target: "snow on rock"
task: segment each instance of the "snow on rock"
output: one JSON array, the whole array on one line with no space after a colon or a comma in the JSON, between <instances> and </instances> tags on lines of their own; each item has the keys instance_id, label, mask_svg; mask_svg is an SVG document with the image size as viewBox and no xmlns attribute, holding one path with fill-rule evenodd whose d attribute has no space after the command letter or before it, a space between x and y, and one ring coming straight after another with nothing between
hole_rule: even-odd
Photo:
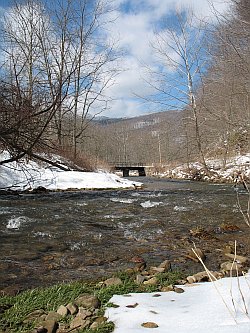
<instances>
[{"instance_id":1,"label":"snow on rock","mask_svg":"<svg viewBox=\"0 0 250 333\"><path fill-rule=\"evenodd\" d=\"M142 333L148 331L143 324L147 323L156 324L154 331L158 333L165 333L169 332L180 333L243 333L250 332L250 277L248 273L248 276L236 278L224 278L215 282L210 282L181 286L185 293L178 294L173 291L156 293L141 293L126 295L125 296L115 295L111 298L110 302L120 307L108 308L106 311L105 316L115 323L115 328L114 333L126 333L131 332Z\"/></svg>"},{"instance_id":2,"label":"snow on rock","mask_svg":"<svg viewBox=\"0 0 250 333\"><path fill-rule=\"evenodd\" d=\"M134 182L120 177L114 174L102 171L96 172L67 171L63 171L55 167L49 166L44 164L40 164L34 161L27 161L23 160L19 162L13 162L6 164L0 165L0 189L8 189L21 191L26 190L30 190L41 187L51 190L85 189L104 189L131 188L140 187L142 184L138 182ZM7 155L4 152L0 157L0 159L6 159Z\"/></svg>"},{"instance_id":3,"label":"snow on rock","mask_svg":"<svg viewBox=\"0 0 250 333\"><path fill-rule=\"evenodd\" d=\"M188 164L190 165L184 164L174 168L166 168L165 172L157 175L163 177L169 178L184 179L199 180L217 182L233 182L237 181L240 177L244 177L245 180L250 180L250 154L244 154L246 155L239 156L229 159L223 168L221 160L215 159L211 159L206 161L209 172L206 171L201 163L195 162Z\"/></svg>"}]
</instances>

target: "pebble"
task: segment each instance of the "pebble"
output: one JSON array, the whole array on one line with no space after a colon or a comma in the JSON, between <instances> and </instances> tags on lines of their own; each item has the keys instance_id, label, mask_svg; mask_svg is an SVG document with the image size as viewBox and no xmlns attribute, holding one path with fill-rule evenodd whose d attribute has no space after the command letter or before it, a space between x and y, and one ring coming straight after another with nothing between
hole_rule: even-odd
<instances>
[{"instance_id":1,"label":"pebble","mask_svg":"<svg viewBox=\"0 0 250 333\"><path fill-rule=\"evenodd\" d=\"M138 284L142 284L144 282L145 278L146 277L139 274L136 276L136 278L135 282Z\"/></svg>"},{"instance_id":2,"label":"pebble","mask_svg":"<svg viewBox=\"0 0 250 333\"><path fill-rule=\"evenodd\" d=\"M156 323L152 322L146 322L140 325L143 327L148 328L158 328L159 327Z\"/></svg>"},{"instance_id":3,"label":"pebble","mask_svg":"<svg viewBox=\"0 0 250 333\"><path fill-rule=\"evenodd\" d=\"M90 321L88 318L87 320L80 318L82 317L76 316L73 320L70 325L70 329L81 328L81 329L85 328L90 325Z\"/></svg>"},{"instance_id":4,"label":"pebble","mask_svg":"<svg viewBox=\"0 0 250 333\"><path fill-rule=\"evenodd\" d=\"M47 329L45 327L41 326L42 327L38 327L35 332L38 333L47 333Z\"/></svg>"},{"instance_id":5,"label":"pebble","mask_svg":"<svg viewBox=\"0 0 250 333\"><path fill-rule=\"evenodd\" d=\"M92 312L82 307L79 307L78 312L76 316L76 317L80 317L82 319L86 319L86 318L91 316L92 314Z\"/></svg>"},{"instance_id":6,"label":"pebble","mask_svg":"<svg viewBox=\"0 0 250 333\"><path fill-rule=\"evenodd\" d=\"M158 284L158 280L157 277L153 277L148 280L143 282L143 284L148 285L157 285Z\"/></svg>"},{"instance_id":7,"label":"pebble","mask_svg":"<svg viewBox=\"0 0 250 333\"><path fill-rule=\"evenodd\" d=\"M236 262L242 264L247 262L248 260L248 258L243 256L233 254L229 253L225 253L225 257L226 256L231 259L236 260Z\"/></svg>"},{"instance_id":8,"label":"pebble","mask_svg":"<svg viewBox=\"0 0 250 333\"><path fill-rule=\"evenodd\" d=\"M99 317L91 324L90 329L97 329L99 326L107 321L107 318L103 316L104 317Z\"/></svg>"},{"instance_id":9,"label":"pebble","mask_svg":"<svg viewBox=\"0 0 250 333\"><path fill-rule=\"evenodd\" d=\"M89 294L84 294L80 296L75 300L76 305L79 306L86 308L99 308L101 304L101 303L97 297L93 295Z\"/></svg>"},{"instance_id":10,"label":"pebble","mask_svg":"<svg viewBox=\"0 0 250 333\"><path fill-rule=\"evenodd\" d=\"M77 313L78 311L78 307L77 305L73 303L68 303L70 304L67 304L66 308L67 308L71 315L73 315Z\"/></svg>"},{"instance_id":11,"label":"pebble","mask_svg":"<svg viewBox=\"0 0 250 333\"><path fill-rule=\"evenodd\" d=\"M68 308L62 305L58 308L57 313L63 317L66 317L68 313Z\"/></svg>"},{"instance_id":12,"label":"pebble","mask_svg":"<svg viewBox=\"0 0 250 333\"><path fill-rule=\"evenodd\" d=\"M137 303L132 304L125 306L128 308L134 308L138 306L140 304Z\"/></svg>"},{"instance_id":13,"label":"pebble","mask_svg":"<svg viewBox=\"0 0 250 333\"><path fill-rule=\"evenodd\" d=\"M104 284L107 286L113 286L113 285L115 286L120 285L122 284L122 280L119 278L114 277L110 278L104 281Z\"/></svg>"},{"instance_id":14,"label":"pebble","mask_svg":"<svg viewBox=\"0 0 250 333\"><path fill-rule=\"evenodd\" d=\"M174 290L174 292L179 293L184 293L184 289L177 287L175 287Z\"/></svg>"},{"instance_id":15,"label":"pebble","mask_svg":"<svg viewBox=\"0 0 250 333\"><path fill-rule=\"evenodd\" d=\"M52 311L48 313L45 319L47 321L57 321L61 319L62 317L59 313Z\"/></svg>"},{"instance_id":16,"label":"pebble","mask_svg":"<svg viewBox=\"0 0 250 333\"><path fill-rule=\"evenodd\" d=\"M43 325L45 329L46 328L47 329L47 333L56 333L58 327L58 323L54 320L46 320Z\"/></svg>"},{"instance_id":17,"label":"pebble","mask_svg":"<svg viewBox=\"0 0 250 333\"><path fill-rule=\"evenodd\" d=\"M166 260L162 262L158 267L160 268L164 268L164 272L166 272L170 270L171 270L171 264L170 260Z\"/></svg>"},{"instance_id":18,"label":"pebble","mask_svg":"<svg viewBox=\"0 0 250 333\"><path fill-rule=\"evenodd\" d=\"M227 271L241 271L242 266L241 264L237 264L236 262L231 263L233 262L225 262L221 264L220 267L222 270Z\"/></svg>"},{"instance_id":19,"label":"pebble","mask_svg":"<svg viewBox=\"0 0 250 333\"><path fill-rule=\"evenodd\" d=\"M172 285L168 285L170 286L165 286L161 288L161 291L164 292L174 291L174 286Z\"/></svg>"}]
</instances>

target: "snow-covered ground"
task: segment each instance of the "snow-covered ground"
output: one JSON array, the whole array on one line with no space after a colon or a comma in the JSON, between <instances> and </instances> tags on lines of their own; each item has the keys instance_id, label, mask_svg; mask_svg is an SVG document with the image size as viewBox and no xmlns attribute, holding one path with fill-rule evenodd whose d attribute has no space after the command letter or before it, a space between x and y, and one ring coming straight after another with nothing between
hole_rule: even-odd
<instances>
[{"instance_id":1,"label":"snow-covered ground","mask_svg":"<svg viewBox=\"0 0 250 333\"><path fill-rule=\"evenodd\" d=\"M228 159L224 168L222 165L222 161L217 159L210 159L206 161L210 174L207 174L202 164L197 162L191 162L189 165L185 164L172 168L168 168L163 172L156 176L171 178L182 179L194 179L207 181L232 182L236 180L239 175L244 176L245 179L250 179L250 154L246 154L244 155L238 156Z\"/></svg>"},{"instance_id":2,"label":"snow-covered ground","mask_svg":"<svg viewBox=\"0 0 250 333\"><path fill-rule=\"evenodd\" d=\"M247 276L236 278L224 278L215 282L209 282L180 286L185 291L182 293L177 293L173 291L168 292L146 293L133 293L122 296L116 295L111 298L110 302L120 307L107 308L105 315L109 320L115 322L115 328L114 333L141 333L154 331L158 333L232 333L250 333L250 276L248 272ZM153 326L149 328L143 326Z\"/></svg>"},{"instance_id":3,"label":"snow-covered ground","mask_svg":"<svg viewBox=\"0 0 250 333\"><path fill-rule=\"evenodd\" d=\"M64 171L54 167L32 161L27 161L23 160L18 163L16 162L0 165L0 189L8 189L21 191L34 189L41 187L51 190L88 189L108 189L129 188L133 188L141 186L141 183L131 181L113 174L104 171L94 172ZM0 159L5 159L8 157L7 153L0 154Z\"/></svg>"}]
</instances>

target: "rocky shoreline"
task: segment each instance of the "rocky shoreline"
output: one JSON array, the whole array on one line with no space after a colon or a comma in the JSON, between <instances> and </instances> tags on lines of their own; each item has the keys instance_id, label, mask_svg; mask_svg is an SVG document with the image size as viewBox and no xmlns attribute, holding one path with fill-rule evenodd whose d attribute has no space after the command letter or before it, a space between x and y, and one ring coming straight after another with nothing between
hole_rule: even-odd
<instances>
[{"instance_id":1,"label":"rocky shoreline","mask_svg":"<svg viewBox=\"0 0 250 333\"><path fill-rule=\"evenodd\" d=\"M249 183L250 181L250 153L245 155L236 157L229 159L225 165L219 160L208 160L205 168L203 164L196 162L191 162L188 164L182 164L178 166L167 166L159 168L153 175L161 178L174 179L191 180L208 182L215 183L230 183L235 184L244 182Z\"/></svg>"},{"instance_id":2,"label":"rocky shoreline","mask_svg":"<svg viewBox=\"0 0 250 333\"><path fill-rule=\"evenodd\" d=\"M170 260L165 260L156 266L148 266L144 259L139 256L134 257L130 260L134 263L134 267L129 268L121 274L121 277L115 276L93 284L92 285L94 292L81 293L70 299L70 301L63 301L52 310L48 310L44 306L40 308L36 304L36 308L23 315L19 326L23 326L25 332L34 333L69 333L86 332L104 332L112 332L114 326L104 315L105 308L108 306L115 307L115 304L109 304L109 300L113 294L128 294L131 292L167 292L172 291L178 293L183 293L182 285L210 281L229 276L239 276L245 274L250 266L250 261L248 257L235 254L232 247L226 246L223 252L225 261L221 262L220 267L218 271L209 271L206 267L206 254L200 249L195 247L186 254L186 258L192 262L200 262L205 269L189 276L178 278L178 274L171 278L171 274L175 274L172 270ZM15 332L6 322L3 326L3 317L7 312L11 313L11 309L14 307L22 306L20 302L9 304L2 302L7 296L7 292L2 291L2 297L0 297L0 333ZM11 289L7 289L11 295ZM31 329L26 329L30 327L34 327Z\"/></svg>"}]
</instances>

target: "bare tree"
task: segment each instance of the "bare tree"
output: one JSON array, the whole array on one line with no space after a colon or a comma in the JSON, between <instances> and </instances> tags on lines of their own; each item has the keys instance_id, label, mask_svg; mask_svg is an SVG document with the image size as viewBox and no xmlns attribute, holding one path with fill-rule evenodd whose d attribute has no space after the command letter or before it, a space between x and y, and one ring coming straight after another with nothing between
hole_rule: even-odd
<instances>
[{"instance_id":1,"label":"bare tree","mask_svg":"<svg viewBox=\"0 0 250 333\"><path fill-rule=\"evenodd\" d=\"M25 126L27 122L35 124L31 131L31 126L26 127L26 141L20 137L17 141L3 136L4 130L0 135L0 139L4 148L9 147L9 151L16 150L15 159L26 154L30 155L42 140L51 146L56 143L55 134L60 147L63 143L64 127L64 119L71 119L74 155L76 155L77 140L83 133L86 127L88 113L94 111L93 105L98 103L98 113L107 103L107 99L104 94L104 90L111 82L116 72L112 66L115 52L114 45L104 45L98 42L99 35L106 22L102 17L106 14L109 9L105 0L89 1L56 0L51 3L44 1L28 0L21 4L17 3L6 13L3 32L2 53L2 84L8 92L8 99L2 102L10 109L18 110L25 107L29 115L19 112L19 119L13 125L12 135L18 136L21 127L25 133ZM6 94L2 94L2 99L6 99Z\"/></svg>"},{"instance_id":2,"label":"bare tree","mask_svg":"<svg viewBox=\"0 0 250 333\"><path fill-rule=\"evenodd\" d=\"M196 19L191 11L187 12L182 12L176 11L172 24L166 21L156 35L155 41L151 43L157 59L156 70L149 68L149 72L156 80L147 81L154 90L152 96L146 98L147 100L157 104L167 109L173 109L182 108L188 110L190 114L185 120L192 125L195 135L195 140L197 148L201 161L206 169L206 163L204 154L204 150L200 128L201 119L200 118L199 107L197 104L197 87L202 81L202 75L205 69L204 42L203 44L204 27L202 23Z\"/></svg>"},{"instance_id":3,"label":"bare tree","mask_svg":"<svg viewBox=\"0 0 250 333\"><path fill-rule=\"evenodd\" d=\"M208 41L208 49L211 55L208 69L203 82L204 89L200 92L199 101L201 108L201 112L206 120L203 130L208 139L209 145L214 148L213 151L222 155L224 166L226 163L227 157L233 154L242 153L249 149L250 135L250 113L249 100L250 96L249 75L250 67L249 58L250 50L249 46L250 36L250 23L249 9L246 5L247 1L232 1L233 5L230 12L223 16L219 13L216 13L217 19L216 25L211 30L211 40Z\"/></svg>"}]
</instances>

